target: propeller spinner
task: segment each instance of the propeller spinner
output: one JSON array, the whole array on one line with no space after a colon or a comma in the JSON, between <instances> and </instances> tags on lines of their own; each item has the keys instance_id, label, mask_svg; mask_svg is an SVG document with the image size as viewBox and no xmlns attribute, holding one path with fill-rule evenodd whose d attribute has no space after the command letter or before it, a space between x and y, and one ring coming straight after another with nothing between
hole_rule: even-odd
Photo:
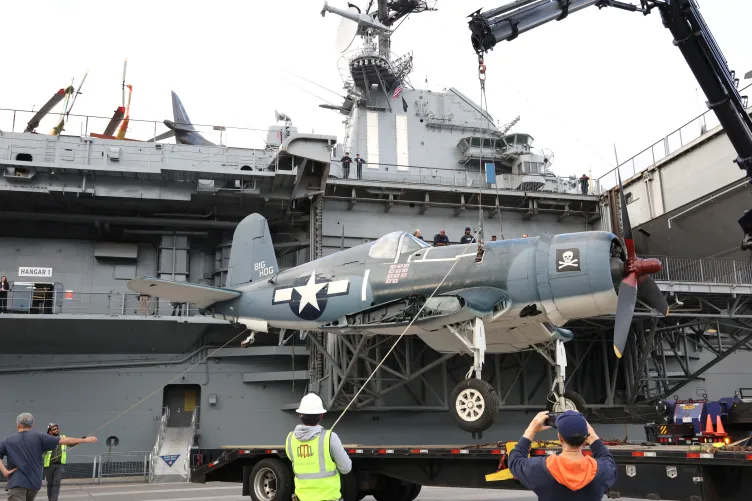
<instances>
[{"instance_id":1,"label":"propeller spinner","mask_svg":"<svg viewBox=\"0 0 752 501\"><path fill-rule=\"evenodd\" d=\"M661 262L657 259L643 259L636 256L634 242L621 178L617 167L617 172L620 194L620 202L624 241L627 252L627 259L624 264L623 273L624 277L619 287L614 330L614 350L617 357L621 358L627 340L636 302L638 289L643 295L648 305L664 315L668 315L669 305L655 282L649 275L660 272L662 268Z\"/></svg>"}]
</instances>

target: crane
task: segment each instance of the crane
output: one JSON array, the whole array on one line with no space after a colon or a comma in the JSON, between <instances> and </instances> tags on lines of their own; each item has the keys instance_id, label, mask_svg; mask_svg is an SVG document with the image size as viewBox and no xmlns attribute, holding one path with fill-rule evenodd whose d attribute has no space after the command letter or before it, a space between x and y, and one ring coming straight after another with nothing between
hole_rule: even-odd
<instances>
[{"instance_id":1,"label":"crane","mask_svg":"<svg viewBox=\"0 0 752 501\"><path fill-rule=\"evenodd\" d=\"M655 9L659 11L664 25L673 35L673 44L678 47L707 98L707 106L715 113L737 154L735 162L741 170L745 170L748 180L752 184L752 120L747 112L747 96L741 96L738 89L739 81L725 59L708 26L701 15L695 0L640 0L638 5L615 0L514 0L499 7L482 13L478 10L470 15L471 42L479 60L479 71L483 81L485 72L483 56L499 42L513 40L523 33L554 20L561 21L571 14L591 6L600 8L611 7L634 12L639 12L646 16ZM752 209L746 211L738 221L744 233L741 250L752 250Z\"/></svg>"}]
</instances>

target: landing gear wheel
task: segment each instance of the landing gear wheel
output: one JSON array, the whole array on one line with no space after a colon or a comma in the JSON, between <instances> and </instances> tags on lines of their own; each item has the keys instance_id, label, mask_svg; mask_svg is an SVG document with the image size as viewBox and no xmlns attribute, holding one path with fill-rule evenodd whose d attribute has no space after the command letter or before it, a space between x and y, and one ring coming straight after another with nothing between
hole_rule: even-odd
<instances>
[{"instance_id":1,"label":"landing gear wheel","mask_svg":"<svg viewBox=\"0 0 752 501\"><path fill-rule=\"evenodd\" d=\"M413 501L417 498L421 491L422 487L422 485L418 484L412 484L412 491L405 501Z\"/></svg>"},{"instance_id":2,"label":"landing gear wheel","mask_svg":"<svg viewBox=\"0 0 752 501\"><path fill-rule=\"evenodd\" d=\"M276 501L289 500L293 492L293 478L292 473L288 467L278 459L263 459L256 464L253 468L249 480L249 490L252 501Z\"/></svg>"},{"instance_id":3,"label":"landing gear wheel","mask_svg":"<svg viewBox=\"0 0 752 501\"><path fill-rule=\"evenodd\" d=\"M493 387L488 383L480 379L472 378L461 382L453 389L450 399L450 412L453 419L458 426L465 431L473 433L481 433L493 425L497 416L499 408L499 400Z\"/></svg>"},{"instance_id":4,"label":"landing gear wheel","mask_svg":"<svg viewBox=\"0 0 752 501\"><path fill-rule=\"evenodd\" d=\"M547 404L547 409L549 412L560 413L569 410L575 410L583 414L586 414L586 403L582 396L575 392L570 390L565 390L564 394L565 404L564 408L561 408L556 394L552 393L548 395Z\"/></svg>"}]
</instances>

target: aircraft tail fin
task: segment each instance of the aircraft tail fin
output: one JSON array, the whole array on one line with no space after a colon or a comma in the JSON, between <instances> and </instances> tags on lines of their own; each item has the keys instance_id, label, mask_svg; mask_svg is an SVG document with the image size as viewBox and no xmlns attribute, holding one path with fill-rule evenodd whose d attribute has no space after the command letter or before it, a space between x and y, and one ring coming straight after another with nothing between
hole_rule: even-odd
<instances>
[{"instance_id":1,"label":"aircraft tail fin","mask_svg":"<svg viewBox=\"0 0 752 501\"><path fill-rule=\"evenodd\" d=\"M171 91L173 115L174 123L178 129L186 131L194 131L196 130L192 124L180 99L174 91Z\"/></svg>"},{"instance_id":2,"label":"aircraft tail fin","mask_svg":"<svg viewBox=\"0 0 752 501\"><path fill-rule=\"evenodd\" d=\"M254 213L247 216L239 223L234 232L229 262L226 287L231 287L246 283L272 278L279 271L274 249L267 221L261 214Z\"/></svg>"}]
</instances>

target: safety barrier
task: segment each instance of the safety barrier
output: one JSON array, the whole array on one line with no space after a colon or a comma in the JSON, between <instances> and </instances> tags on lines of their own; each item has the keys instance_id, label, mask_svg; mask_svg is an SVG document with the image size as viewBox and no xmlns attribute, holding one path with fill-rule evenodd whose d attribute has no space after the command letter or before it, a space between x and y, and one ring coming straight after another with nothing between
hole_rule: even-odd
<instances>
[{"instance_id":1,"label":"safety barrier","mask_svg":"<svg viewBox=\"0 0 752 501\"><path fill-rule=\"evenodd\" d=\"M101 483L105 481L111 481L148 482L151 469L151 452L137 452L107 453L100 455L87 455L67 454L67 463L64 467L62 479L64 483ZM0 484L8 481L0 474Z\"/></svg>"},{"instance_id":2,"label":"safety barrier","mask_svg":"<svg viewBox=\"0 0 752 501\"><path fill-rule=\"evenodd\" d=\"M654 280L678 283L709 283L723 285L752 285L752 262L740 260L666 256L644 256L658 258L663 265L661 271L653 276Z\"/></svg>"}]
</instances>

